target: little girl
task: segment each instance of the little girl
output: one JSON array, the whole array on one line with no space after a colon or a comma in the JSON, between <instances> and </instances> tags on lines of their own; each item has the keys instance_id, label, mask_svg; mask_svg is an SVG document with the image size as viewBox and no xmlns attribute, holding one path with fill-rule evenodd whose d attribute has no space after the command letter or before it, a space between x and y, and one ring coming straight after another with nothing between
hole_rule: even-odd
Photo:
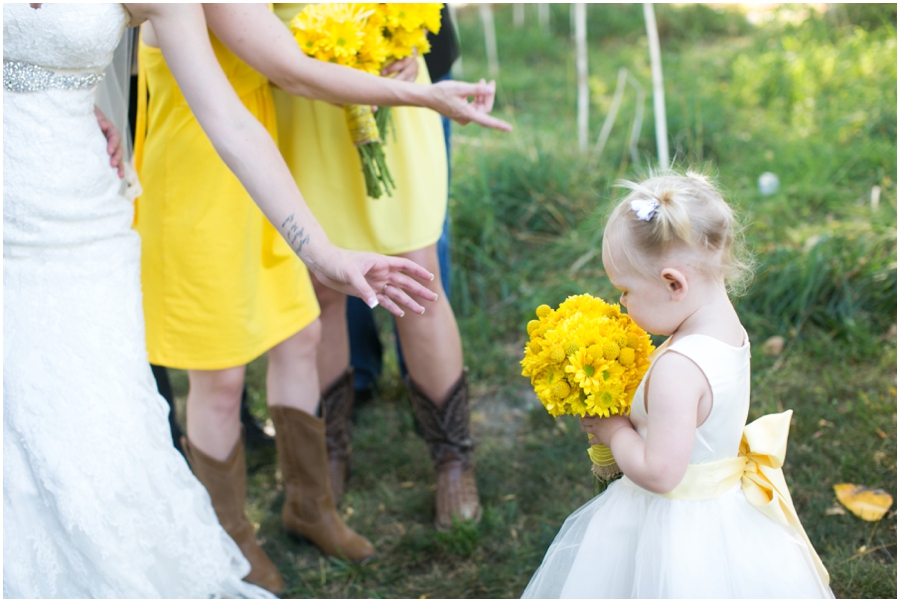
<instances>
[{"instance_id":1,"label":"little girl","mask_svg":"<svg viewBox=\"0 0 900 602\"><path fill-rule=\"evenodd\" d=\"M791 412L766 416L744 428L750 405L750 345L725 286L749 271L736 252L734 215L709 179L689 171L684 177L667 172L639 183L620 183L632 191L615 207L603 234L603 264L612 284L621 291L621 304L638 325L651 333L671 336L655 353L650 368L636 392L630 416L581 418L582 430L595 436L591 443L608 444L625 476L568 517L522 597L526 598L832 598L827 573L797 518L780 468L784 460Z\"/></svg>"}]
</instances>

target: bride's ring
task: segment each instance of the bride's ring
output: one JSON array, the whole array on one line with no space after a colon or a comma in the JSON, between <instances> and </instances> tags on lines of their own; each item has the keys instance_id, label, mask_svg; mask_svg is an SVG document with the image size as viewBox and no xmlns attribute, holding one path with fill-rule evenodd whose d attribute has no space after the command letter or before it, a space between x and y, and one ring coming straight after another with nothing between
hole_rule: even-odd
<instances>
[{"instance_id":1,"label":"bride's ring","mask_svg":"<svg viewBox=\"0 0 900 602\"><path fill-rule=\"evenodd\" d=\"M389 284L390 283L386 283L383 287L381 291L382 296L386 296L386 289Z\"/></svg>"}]
</instances>

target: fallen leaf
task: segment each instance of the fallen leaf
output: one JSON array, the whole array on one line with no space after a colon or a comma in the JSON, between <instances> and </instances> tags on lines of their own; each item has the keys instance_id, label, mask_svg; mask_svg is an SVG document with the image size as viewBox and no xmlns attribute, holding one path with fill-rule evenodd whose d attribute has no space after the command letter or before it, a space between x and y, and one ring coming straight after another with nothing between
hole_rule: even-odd
<instances>
[{"instance_id":1,"label":"fallen leaf","mask_svg":"<svg viewBox=\"0 0 900 602\"><path fill-rule=\"evenodd\" d=\"M812 439L816 439L820 437L824 434L823 431L820 430L816 432L811 436Z\"/></svg>"},{"instance_id":2,"label":"fallen leaf","mask_svg":"<svg viewBox=\"0 0 900 602\"><path fill-rule=\"evenodd\" d=\"M877 451L873 454L876 465L881 466L881 464L885 459L886 461L886 454L881 451Z\"/></svg>"},{"instance_id":3,"label":"fallen leaf","mask_svg":"<svg viewBox=\"0 0 900 602\"><path fill-rule=\"evenodd\" d=\"M880 520L892 506L893 502L892 496L883 490L851 484L835 484L834 490L839 502L853 513L864 520L874 522Z\"/></svg>"},{"instance_id":4,"label":"fallen leaf","mask_svg":"<svg viewBox=\"0 0 900 602\"><path fill-rule=\"evenodd\" d=\"M846 511L841 507L836 505L826 510L826 515L830 516L837 515L846 515Z\"/></svg>"},{"instance_id":5,"label":"fallen leaf","mask_svg":"<svg viewBox=\"0 0 900 602\"><path fill-rule=\"evenodd\" d=\"M784 337L778 336L774 336L767 339L763 345L764 352L768 355L776 356L781 354L785 345L785 341Z\"/></svg>"},{"instance_id":6,"label":"fallen leaf","mask_svg":"<svg viewBox=\"0 0 900 602\"><path fill-rule=\"evenodd\" d=\"M402 482L400 485L401 488L411 488L415 486L415 482L411 481L406 481L408 482Z\"/></svg>"},{"instance_id":7,"label":"fallen leaf","mask_svg":"<svg viewBox=\"0 0 900 602\"><path fill-rule=\"evenodd\" d=\"M516 498L516 494L509 494L507 495L502 497L501 500L502 501L510 501L515 499Z\"/></svg>"},{"instance_id":8,"label":"fallen leaf","mask_svg":"<svg viewBox=\"0 0 900 602\"><path fill-rule=\"evenodd\" d=\"M887 438L887 434L879 428L875 428L875 432L881 439L885 439Z\"/></svg>"},{"instance_id":9,"label":"fallen leaf","mask_svg":"<svg viewBox=\"0 0 900 602\"><path fill-rule=\"evenodd\" d=\"M820 427L830 427L834 426L834 424L824 419L820 419L819 423L818 423Z\"/></svg>"}]
</instances>

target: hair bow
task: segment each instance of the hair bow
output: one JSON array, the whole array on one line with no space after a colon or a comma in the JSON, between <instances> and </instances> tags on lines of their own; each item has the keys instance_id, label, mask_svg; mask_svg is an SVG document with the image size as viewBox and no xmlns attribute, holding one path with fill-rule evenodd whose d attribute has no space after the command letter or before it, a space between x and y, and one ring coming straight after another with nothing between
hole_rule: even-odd
<instances>
[{"instance_id":1,"label":"hair bow","mask_svg":"<svg viewBox=\"0 0 900 602\"><path fill-rule=\"evenodd\" d=\"M637 218L644 221L650 221L659 206L659 202L654 199L635 199L630 202L630 207L635 213Z\"/></svg>"}]
</instances>

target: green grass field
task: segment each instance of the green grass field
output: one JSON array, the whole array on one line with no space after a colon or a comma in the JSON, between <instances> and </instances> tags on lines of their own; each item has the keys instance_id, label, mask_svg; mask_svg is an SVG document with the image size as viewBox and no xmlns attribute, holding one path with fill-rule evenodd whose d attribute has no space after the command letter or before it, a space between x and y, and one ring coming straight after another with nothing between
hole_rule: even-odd
<instances>
[{"instance_id":1,"label":"green grass field","mask_svg":"<svg viewBox=\"0 0 900 602\"><path fill-rule=\"evenodd\" d=\"M792 407L794 414L786 472L802 522L830 572L837 597L896 598L896 505L879 523L865 522L839 507L831 486L850 482L884 489L896 498L896 282L896 89L896 5L840 5L825 15L796 4L769 14L756 26L737 10L688 5L658 5L670 144L678 166L701 165L716 176L743 218L744 235L757 264L755 281L736 304L754 345L751 417ZM273 450L252 452L248 512L289 586L287 597L518 598L565 517L598 492L589 472L585 438L574 419L552 419L538 404L519 368L527 322L537 304L557 304L570 294L586 292L615 299L600 262L600 236L616 178L638 176L655 158L649 60L640 5L589 5L588 20L592 147L611 104L618 70L623 67L648 91L634 165L628 147L637 94L629 88L602 156L581 156L576 149L574 51L569 32L568 5L552 5L551 31L541 32L533 7L526 7L526 28L513 28L510 5L495 5L500 61L496 113L516 125L512 135L456 126L453 141L453 295L472 383L472 417L484 518L479 525L462 524L446 535L432 530L434 479L424 443L418 438L393 355L388 356L378 399L357 411L352 478L341 511L349 524L372 540L380 555L362 567L325 559L311 544L294 544L280 530L281 485ZM465 79L487 74L484 40L476 6L458 11ZM255 413L265 419L264 358L253 363L247 376ZM765 197L756 188L757 177L768 170L780 178L779 192ZM780 355L766 355L763 343L776 334L787 341ZM380 316L386 341L392 337L386 313ZM178 373L175 387L185 395L185 375Z\"/></svg>"}]
</instances>

